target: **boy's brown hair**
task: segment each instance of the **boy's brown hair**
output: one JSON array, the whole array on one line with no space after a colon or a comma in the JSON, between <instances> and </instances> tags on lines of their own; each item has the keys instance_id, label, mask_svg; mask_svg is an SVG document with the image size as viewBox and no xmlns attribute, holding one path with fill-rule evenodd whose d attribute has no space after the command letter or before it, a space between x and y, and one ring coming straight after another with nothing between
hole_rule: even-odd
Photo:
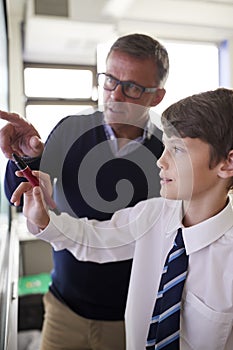
<instances>
[{"instance_id":1,"label":"boy's brown hair","mask_svg":"<svg viewBox=\"0 0 233 350\"><path fill-rule=\"evenodd\" d=\"M219 88L218 89L197 94L183 99L173 104L164 111L162 115L162 123L165 134L169 137L175 135L182 138L188 137L193 138L198 138L210 145L210 168L216 165L223 159L227 159L229 153L233 148L233 89ZM233 185L233 177L232 179L231 188Z\"/></svg>"}]
</instances>

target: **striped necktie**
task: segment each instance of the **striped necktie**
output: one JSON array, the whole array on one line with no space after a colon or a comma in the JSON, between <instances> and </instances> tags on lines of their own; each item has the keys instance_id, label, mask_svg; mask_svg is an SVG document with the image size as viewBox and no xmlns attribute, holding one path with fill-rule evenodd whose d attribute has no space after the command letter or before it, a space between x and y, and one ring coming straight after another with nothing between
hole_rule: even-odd
<instances>
[{"instance_id":1,"label":"striped necktie","mask_svg":"<svg viewBox=\"0 0 233 350\"><path fill-rule=\"evenodd\" d=\"M179 227L174 243L174 244L167 257L161 279L155 306L152 317L146 346L147 350L163 349L164 350L178 350L179 348L180 311L181 299L183 288L187 274L188 260L185 249L182 235L182 231Z\"/></svg>"}]
</instances>

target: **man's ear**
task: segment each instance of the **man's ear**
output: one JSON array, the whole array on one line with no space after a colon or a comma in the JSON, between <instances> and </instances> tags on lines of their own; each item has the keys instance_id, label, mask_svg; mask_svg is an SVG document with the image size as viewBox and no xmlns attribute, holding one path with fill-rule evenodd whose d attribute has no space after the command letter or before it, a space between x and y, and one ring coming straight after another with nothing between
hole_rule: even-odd
<instances>
[{"instance_id":1,"label":"man's ear","mask_svg":"<svg viewBox=\"0 0 233 350\"><path fill-rule=\"evenodd\" d=\"M233 177L233 150L231 150L228 154L228 155L227 159L223 162L221 164L218 175L222 178L228 178Z\"/></svg>"},{"instance_id":2,"label":"man's ear","mask_svg":"<svg viewBox=\"0 0 233 350\"><path fill-rule=\"evenodd\" d=\"M159 88L155 93L153 98L151 106L155 106L159 104L163 99L165 95L166 91L164 88Z\"/></svg>"}]
</instances>

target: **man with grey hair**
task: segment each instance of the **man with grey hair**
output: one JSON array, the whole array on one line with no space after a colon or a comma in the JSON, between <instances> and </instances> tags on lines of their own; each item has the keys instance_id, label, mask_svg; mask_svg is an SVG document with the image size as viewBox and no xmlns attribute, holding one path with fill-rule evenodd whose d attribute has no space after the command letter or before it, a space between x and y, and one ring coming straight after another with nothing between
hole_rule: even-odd
<instances>
[{"instance_id":1,"label":"man with grey hair","mask_svg":"<svg viewBox=\"0 0 233 350\"><path fill-rule=\"evenodd\" d=\"M54 189L54 198L60 211L64 211L73 216L93 218L100 220L109 220L116 210L133 205L147 198L159 196L159 179L156 161L162 154L161 131L150 121L149 109L159 104L165 95L164 85L169 71L169 61L166 49L156 40L145 34L130 34L119 38L111 47L106 62L106 72L98 74L98 85L103 88L104 112L97 111L90 115L69 116L60 121L50 134L44 146L40 139L40 136L33 126L15 113L0 112L0 118L9 121L0 132L0 146L4 154L10 159L7 165L5 181L5 189L8 199L23 179L15 176L16 165L11 159L13 152L21 155L32 169L40 169L50 174L51 178L56 178ZM48 293L44 296L45 316L42 334L41 350L85 350L125 350L124 315L132 262L131 258L120 262L102 264L79 261L67 249L60 251L54 251L54 269L52 273L52 282Z\"/></svg>"}]
</instances>

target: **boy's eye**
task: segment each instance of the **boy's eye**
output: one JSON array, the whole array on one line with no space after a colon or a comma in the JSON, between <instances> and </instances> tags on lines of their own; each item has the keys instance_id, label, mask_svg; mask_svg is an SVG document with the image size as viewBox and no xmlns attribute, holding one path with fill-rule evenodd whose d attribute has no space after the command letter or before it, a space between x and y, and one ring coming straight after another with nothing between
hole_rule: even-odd
<instances>
[{"instance_id":1,"label":"boy's eye","mask_svg":"<svg viewBox=\"0 0 233 350\"><path fill-rule=\"evenodd\" d=\"M180 148L176 146L174 146L174 150L175 152L179 152L180 150Z\"/></svg>"},{"instance_id":2,"label":"boy's eye","mask_svg":"<svg viewBox=\"0 0 233 350\"><path fill-rule=\"evenodd\" d=\"M176 140L166 141L168 140L163 140L163 143L164 151L165 149L171 153L175 154L180 153L184 153L186 150L185 144L179 140L178 139L178 143Z\"/></svg>"},{"instance_id":3,"label":"boy's eye","mask_svg":"<svg viewBox=\"0 0 233 350\"><path fill-rule=\"evenodd\" d=\"M173 152L175 153L184 152L184 148L176 146L173 146Z\"/></svg>"}]
</instances>

